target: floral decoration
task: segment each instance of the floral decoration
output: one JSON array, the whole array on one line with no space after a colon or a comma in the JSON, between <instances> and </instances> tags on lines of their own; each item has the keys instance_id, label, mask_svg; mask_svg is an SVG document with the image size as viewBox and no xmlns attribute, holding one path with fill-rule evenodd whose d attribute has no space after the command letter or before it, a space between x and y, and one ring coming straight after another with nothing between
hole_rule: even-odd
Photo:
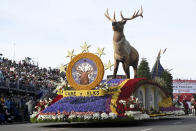
<instances>
[{"instance_id":1,"label":"floral decoration","mask_svg":"<svg viewBox=\"0 0 196 131\"><path fill-rule=\"evenodd\" d=\"M57 113L58 111L61 112L65 111L66 112L73 112L71 111L78 112L111 112L109 105L110 105L110 101L111 97L110 95L105 95L107 96L100 96L82 97L67 97L63 98L55 103L41 112L45 113L49 112L53 112Z\"/></svg>"}]
</instances>

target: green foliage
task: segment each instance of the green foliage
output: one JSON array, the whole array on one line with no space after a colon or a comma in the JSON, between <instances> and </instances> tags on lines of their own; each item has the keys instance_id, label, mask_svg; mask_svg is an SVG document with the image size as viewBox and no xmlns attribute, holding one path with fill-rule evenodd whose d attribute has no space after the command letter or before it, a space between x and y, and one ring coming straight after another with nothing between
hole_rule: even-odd
<instances>
[{"instance_id":1,"label":"green foliage","mask_svg":"<svg viewBox=\"0 0 196 131\"><path fill-rule=\"evenodd\" d=\"M165 87L169 93L169 94L171 97L172 99L173 97L173 77L171 73L167 70L164 70L161 76L161 77L165 82Z\"/></svg>"},{"instance_id":2,"label":"green foliage","mask_svg":"<svg viewBox=\"0 0 196 131\"><path fill-rule=\"evenodd\" d=\"M156 77L152 80L155 82L164 87L166 86L166 83L164 79L163 81L163 79L159 77Z\"/></svg>"},{"instance_id":3,"label":"green foliage","mask_svg":"<svg viewBox=\"0 0 196 131\"><path fill-rule=\"evenodd\" d=\"M196 94L193 94L193 97L196 101Z\"/></svg>"},{"instance_id":4,"label":"green foliage","mask_svg":"<svg viewBox=\"0 0 196 131\"><path fill-rule=\"evenodd\" d=\"M139 66L137 70L137 78L144 78L151 79L151 77L149 65L146 59L147 58L142 58L142 61L141 61Z\"/></svg>"},{"instance_id":5,"label":"green foliage","mask_svg":"<svg viewBox=\"0 0 196 131\"><path fill-rule=\"evenodd\" d=\"M35 118L30 118L30 122L32 123L36 123L37 121L37 119Z\"/></svg>"}]
</instances>

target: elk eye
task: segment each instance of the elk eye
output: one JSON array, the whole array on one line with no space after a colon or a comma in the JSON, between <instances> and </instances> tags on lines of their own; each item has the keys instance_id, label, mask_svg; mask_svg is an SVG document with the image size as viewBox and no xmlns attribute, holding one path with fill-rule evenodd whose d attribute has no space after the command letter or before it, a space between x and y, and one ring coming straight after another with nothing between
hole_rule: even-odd
<instances>
[{"instance_id":1,"label":"elk eye","mask_svg":"<svg viewBox=\"0 0 196 131\"><path fill-rule=\"evenodd\" d=\"M113 21L112 26L114 26L118 23L114 22Z\"/></svg>"}]
</instances>

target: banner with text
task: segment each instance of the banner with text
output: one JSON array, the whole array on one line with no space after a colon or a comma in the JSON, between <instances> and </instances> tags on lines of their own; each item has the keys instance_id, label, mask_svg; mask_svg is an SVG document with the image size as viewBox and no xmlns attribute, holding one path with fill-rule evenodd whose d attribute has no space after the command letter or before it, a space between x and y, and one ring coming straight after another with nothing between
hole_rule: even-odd
<instances>
[{"instance_id":1,"label":"banner with text","mask_svg":"<svg viewBox=\"0 0 196 131\"><path fill-rule=\"evenodd\" d=\"M190 83L192 82L182 82L178 81L180 82L173 82L173 93L196 93L196 83L194 82Z\"/></svg>"},{"instance_id":2,"label":"banner with text","mask_svg":"<svg viewBox=\"0 0 196 131\"><path fill-rule=\"evenodd\" d=\"M74 90L69 91L65 90L58 90L58 94L57 92L58 95L63 95L63 97L78 96L104 96L104 91L102 90L76 90L72 91Z\"/></svg>"}]
</instances>

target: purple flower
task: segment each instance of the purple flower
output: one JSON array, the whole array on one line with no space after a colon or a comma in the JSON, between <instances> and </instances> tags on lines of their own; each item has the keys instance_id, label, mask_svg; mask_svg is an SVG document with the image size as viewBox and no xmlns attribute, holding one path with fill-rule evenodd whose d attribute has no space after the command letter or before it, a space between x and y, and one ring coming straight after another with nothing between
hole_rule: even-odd
<instances>
[{"instance_id":1,"label":"purple flower","mask_svg":"<svg viewBox=\"0 0 196 131\"><path fill-rule=\"evenodd\" d=\"M107 96L99 96L83 97L77 96L79 97L67 97L63 98L57 102L43 110L42 112L44 113L53 112L59 112L57 111L64 112L62 111L69 112L73 111L76 112L111 112L110 108L111 96L109 95L105 95Z\"/></svg>"},{"instance_id":2,"label":"purple flower","mask_svg":"<svg viewBox=\"0 0 196 131\"><path fill-rule=\"evenodd\" d=\"M160 109L158 110L163 111L174 111L181 110L179 108L175 107L160 107Z\"/></svg>"}]
</instances>

